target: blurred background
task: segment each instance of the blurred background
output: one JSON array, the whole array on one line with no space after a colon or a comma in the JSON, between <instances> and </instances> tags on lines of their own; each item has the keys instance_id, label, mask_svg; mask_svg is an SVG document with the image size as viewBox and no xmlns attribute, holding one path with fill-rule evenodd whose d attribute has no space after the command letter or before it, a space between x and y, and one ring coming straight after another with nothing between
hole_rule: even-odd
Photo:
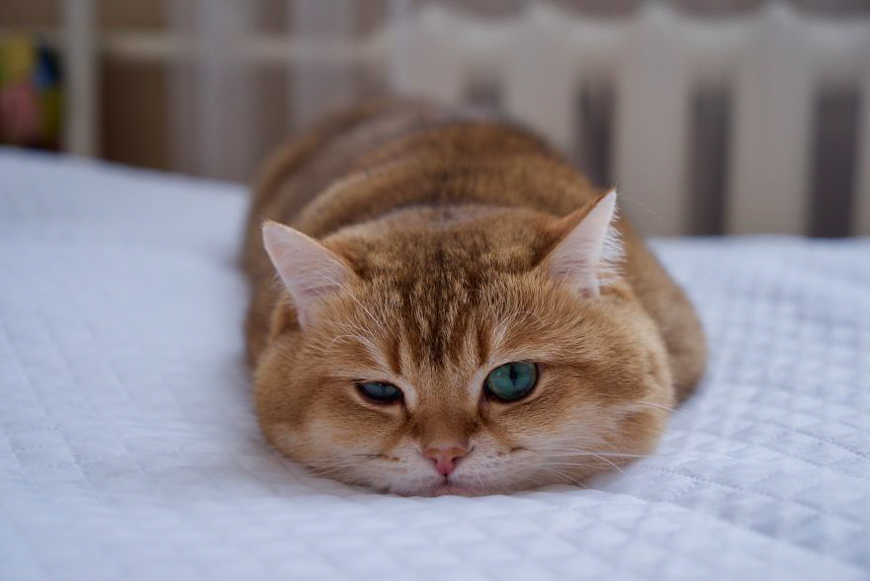
<instances>
[{"instance_id":1,"label":"blurred background","mask_svg":"<svg viewBox=\"0 0 870 581\"><path fill-rule=\"evenodd\" d=\"M824 236L870 235L870 0L428 0L3 0L0 4L0 143L60 151L132 165L237 181L249 181L258 163L273 149L323 113L365 98L391 93L420 95L447 103L471 103L498 108L542 132L598 184L619 186L625 210L647 234L785 233Z\"/></svg>"}]
</instances>

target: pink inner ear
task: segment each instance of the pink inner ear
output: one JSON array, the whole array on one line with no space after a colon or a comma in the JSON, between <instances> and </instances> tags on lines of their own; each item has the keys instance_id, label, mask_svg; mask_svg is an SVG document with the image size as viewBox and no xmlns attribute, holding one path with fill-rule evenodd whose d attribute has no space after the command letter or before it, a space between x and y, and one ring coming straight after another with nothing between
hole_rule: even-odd
<instances>
[{"instance_id":1,"label":"pink inner ear","mask_svg":"<svg viewBox=\"0 0 870 581\"><path fill-rule=\"evenodd\" d=\"M304 327L311 323L316 305L323 298L339 292L347 283L353 274L339 257L319 242L289 227L272 222L264 224L263 231L264 246L277 272L294 303L301 327Z\"/></svg>"},{"instance_id":2,"label":"pink inner ear","mask_svg":"<svg viewBox=\"0 0 870 581\"><path fill-rule=\"evenodd\" d=\"M546 262L547 270L554 278L568 282L584 297L594 297L599 295L601 285L605 284L615 276L617 267L622 258L621 242L613 224L616 214L616 190L611 190L599 199L574 228L570 230L549 255Z\"/></svg>"}]
</instances>

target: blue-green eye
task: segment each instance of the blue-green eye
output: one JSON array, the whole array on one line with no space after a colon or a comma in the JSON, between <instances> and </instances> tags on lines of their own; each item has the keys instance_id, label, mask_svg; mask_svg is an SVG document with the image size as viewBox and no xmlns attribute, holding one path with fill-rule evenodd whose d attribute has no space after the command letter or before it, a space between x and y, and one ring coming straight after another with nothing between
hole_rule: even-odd
<instances>
[{"instance_id":1,"label":"blue-green eye","mask_svg":"<svg viewBox=\"0 0 870 581\"><path fill-rule=\"evenodd\" d=\"M502 401L515 401L530 393L536 384L537 376L537 369L535 364L520 362L511 362L498 367L489 374L485 381L485 388L489 394Z\"/></svg>"},{"instance_id":2,"label":"blue-green eye","mask_svg":"<svg viewBox=\"0 0 870 581\"><path fill-rule=\"evenodd\" d=\"M389 383L379 382L366 382L357 384L358 389L365 397L378 403L393 403L401 400L403 396L402 391Z\"/></svg>"}]
</instances>

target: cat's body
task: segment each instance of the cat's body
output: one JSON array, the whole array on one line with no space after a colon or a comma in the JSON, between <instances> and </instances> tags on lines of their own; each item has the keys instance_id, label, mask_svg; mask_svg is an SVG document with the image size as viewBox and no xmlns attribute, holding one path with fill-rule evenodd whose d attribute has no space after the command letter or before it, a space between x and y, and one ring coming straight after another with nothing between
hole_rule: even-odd
<instances>
[{"instance_id":1,"label":"cat's body","mask_svg":"<svg viewBox=\"0 0 870 581\"><path fill-rule=\"evenodd\" d=\"M245 246L244 262L254 290L247 326L249 357L255 368L257 411L265 434L277 448L310 467L340 479L406 494L479 493L580 479L651 451L666 422L669 409L691 392L704 369L704 336L689 302L624 220L614 219L625 253L618 249L611 224L614 194L603 196L532 133L481 114L407 102L381 102L335 116L282 151L268 163L257 185ZM493 396L489 373L501 366L511 374L504 385L516 387L517 371L536 374L532 391L511 402ZM371 389L399 393L394 400L369 398ZM294 227L266 226L266 253L260 231L265 219Z\"/></svg>"}]
</instances>

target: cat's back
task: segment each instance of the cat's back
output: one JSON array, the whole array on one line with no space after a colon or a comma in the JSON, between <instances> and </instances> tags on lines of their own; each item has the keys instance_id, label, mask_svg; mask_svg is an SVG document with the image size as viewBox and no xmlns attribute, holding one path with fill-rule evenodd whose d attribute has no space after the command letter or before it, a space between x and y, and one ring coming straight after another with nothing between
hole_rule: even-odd
<instances>
[{"instance_id":1,"label":"cat's back","mask_svg":"<svg viewBox=\"0 0 870 581\"><path fill-rule=\"evenodd\" d=\"M376 217L401 205L481 202L486 204L530 207L551 213L566 214L593 198L597 192L539 137L490 110L468 107L452 108L406 99L383 99L331 116L283 147L265 164L255 185L250 230L256 232L263 217L291 225L313 236L322 237L339 228ZM582 186L569 193L543 188L532 198L526 194L553 180L570 181ZM358 205L365 205L365 211L359 211Z\"/></svg>"}]
</instances>

